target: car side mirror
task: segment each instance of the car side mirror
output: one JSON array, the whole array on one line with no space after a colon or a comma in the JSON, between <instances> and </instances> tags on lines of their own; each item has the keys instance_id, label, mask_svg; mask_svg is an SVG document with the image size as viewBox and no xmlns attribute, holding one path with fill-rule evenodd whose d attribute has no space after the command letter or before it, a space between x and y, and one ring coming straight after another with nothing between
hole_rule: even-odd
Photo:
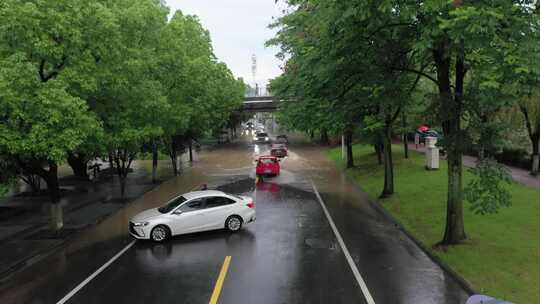
<instances>
[{"instance_id":1,"label":"car side mirror","mask_svg":"<svg viewBox=\"0 0 540 304\"><path fill-rule=\"evenodd\" d=\"M184 212L183 211L177 210L178 211L174 211L173 214L176 215L180 215Z\"/></svg>"}]
</instances>

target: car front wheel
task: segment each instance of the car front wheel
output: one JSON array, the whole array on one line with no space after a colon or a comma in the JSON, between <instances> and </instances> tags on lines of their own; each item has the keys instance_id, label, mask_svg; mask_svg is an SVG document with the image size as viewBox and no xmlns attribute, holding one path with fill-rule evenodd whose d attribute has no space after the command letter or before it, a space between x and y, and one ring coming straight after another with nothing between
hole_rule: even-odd
<instances>
[{"instance_id":1,"label":"car front wheel","mask_svg":"<svg viewBox=\"0 0 540 304\"><path fill-rule=\"evenodd\" d=\"M229 217L228 217L225 223L225 228L230 231L232 232L236 232L240 230L242 226L242 219L238 216L231 216Z\"/></svg>"},{"instance_id":2,"label":"car front wheel","mask_svg":"<svg viewBox=\"0 0 540 304\"><path fill-rule=\"evenodd\" d=\"M162 225L157 225L159 226L154 227L151 232L151 239L156 242L162 242L166 240L170 237L170 233L168 228Z\"/></svg>"}]
</instances>

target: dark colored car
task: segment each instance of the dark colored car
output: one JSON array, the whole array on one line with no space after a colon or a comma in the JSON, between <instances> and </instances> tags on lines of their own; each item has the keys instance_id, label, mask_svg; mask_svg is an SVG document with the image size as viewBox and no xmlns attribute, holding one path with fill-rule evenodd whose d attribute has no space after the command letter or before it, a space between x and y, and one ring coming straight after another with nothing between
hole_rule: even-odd
<instances>
[{"instance_id":1,"label":"dark colored car","mask_svg":"<svg viewBox=\"0 0 540 304\"><path fill-rule=\"evenodd\" d=\"M274 145L271 147L270 154L273 156L280 158L286 157L288 154L287 148L283 145Z\"/></svg>"},{"instance_id":2,"label":"dark colored car","mask_svg":"<svg viewBox=\"0 0 540 304\"><path fill-rule=\"evenodd\" d=\"M276 143L282 143L286 144L288 143L288 139L287 135L278 135L276 138Z\"/></svg>"},{"instance_id":3,"label":"dark colored car","mask_svg":"<svg viewBox=\"0 0 540 304\"><path fill-rule=\"evenodd\" d=\"M250 131L255 129L255 128L252 122L248 122L245 126L245 130L246 130Z\"/></svg>"}]
</instances>

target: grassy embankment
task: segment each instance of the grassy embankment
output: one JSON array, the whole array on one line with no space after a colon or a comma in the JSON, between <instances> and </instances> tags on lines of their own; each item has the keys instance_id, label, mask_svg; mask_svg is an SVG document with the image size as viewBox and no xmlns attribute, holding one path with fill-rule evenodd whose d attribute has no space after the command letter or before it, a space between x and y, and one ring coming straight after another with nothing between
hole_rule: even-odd
<instances>
[{"instance_id":1,"label":"grassy embankment","mask_svg":"<svg viewBox=\"0 0 540 304\"><path fill-rule=\"evenodd\" d=\"M465 201L465 229L469 239L461 245L451 247L446 250L433 249L432 252L460 274L478 291L518 303L538 303L540 296L540 190L513 183L509 188L512 194L512 207L500 209L499 214L487 215L476 215L468 210L469 204ZM410 150L410 158L404 160L402 146L394 146L395 176L396 193L390 198L381 201L384 207L388 210L414 235L428 247L432 248L443 236L445 219L447 180L447 163L441 160L441 169L437 171L428 171L424 169L424 155ZM356 168L347 170L347 174L351 177L373 198L377 198L383 186L383 166L378 165L376 157L371 146L359 144L354 146L354 157ZM341 148L336 148L329 151L329 157L335 161L339 167L344 168L344 164L341 159ZM465 172L465 182L472 177L469 173Z\"/></svg>"}]
</instances>

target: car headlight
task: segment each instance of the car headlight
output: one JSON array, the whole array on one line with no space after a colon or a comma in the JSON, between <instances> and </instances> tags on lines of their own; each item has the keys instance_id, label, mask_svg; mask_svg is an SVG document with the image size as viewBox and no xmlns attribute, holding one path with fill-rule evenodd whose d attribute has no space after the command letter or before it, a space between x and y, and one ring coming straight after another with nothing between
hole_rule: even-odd
<instances>
[{"instance_id":1,"label":"car headlight","mask_svg":"<svg viewBox=\"0 0 540 304\"><path fill-rule=\"evenodd\" d=\"M265 137L265 140L268 141L270 139L267 137Z\"/></svg>"},{"instance_id":2,"label":"car headlight","mask_svg":"<svg viewBox=\"0 0 540 304\"><path fill-rule=\"evenodd\" d=\"M133 223L135 227L143 227L148 225L150 223L148 222L140 222L138 223Z\"/></svg>"}]
</instances>

